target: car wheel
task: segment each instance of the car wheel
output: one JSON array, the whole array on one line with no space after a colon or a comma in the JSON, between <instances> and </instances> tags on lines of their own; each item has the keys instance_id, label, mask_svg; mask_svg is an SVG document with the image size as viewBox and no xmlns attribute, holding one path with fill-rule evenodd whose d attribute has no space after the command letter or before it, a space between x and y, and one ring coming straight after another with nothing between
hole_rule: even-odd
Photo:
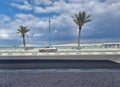
<instances>
[{"instance_id":1,"label":"car wheel","mask_svg":"<svg viewBox=\"0 0 120 87\"><path fill-rule=\"evenodd\" d=\"M44 50L41 50L41 52L44 52Z\"/></svg>"},{"instance_id":2,"label":"car wheel","mask_svg":"<svg viewBox=\"0 0 120 87\"><path fill-rule=\"evenodd\" d=\"M55 52L54 48L52 51L53 52Z\"/></svg>"}]
</instances>

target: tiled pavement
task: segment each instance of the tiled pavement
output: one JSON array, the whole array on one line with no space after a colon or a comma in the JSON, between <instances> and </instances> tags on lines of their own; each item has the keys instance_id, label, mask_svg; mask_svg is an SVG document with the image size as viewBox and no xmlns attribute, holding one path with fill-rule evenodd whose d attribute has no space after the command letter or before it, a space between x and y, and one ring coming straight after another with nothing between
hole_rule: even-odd
<instances>
[{"instance_id":1,"label":"tiled pavement","mask_svg":"<svg viewBox=\"0 0 120 87\"><path fill-rule=\"evenodd\" d=\"M101 72L103 71L99 72L59 72L61 73L55 72L48 73L35 72L37 73L27 72L22 71L20 72L5 72L4 70L0 72L0 87L120 87L120 74L119 70L118 72Z\"/></svg>"}]
</instances>

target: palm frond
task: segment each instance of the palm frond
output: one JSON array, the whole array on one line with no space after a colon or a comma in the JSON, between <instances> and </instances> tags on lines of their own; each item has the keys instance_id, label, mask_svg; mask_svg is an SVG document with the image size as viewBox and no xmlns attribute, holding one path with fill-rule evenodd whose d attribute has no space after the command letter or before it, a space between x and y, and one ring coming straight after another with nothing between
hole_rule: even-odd
<instances>
[{"instance_id":1,"label":"palm frond","mask_svg":"<svg viewBox=\"0 0 120 87\"><path fill-rule=\"evenodd\" d=\"M29 37L26 33L26 37L29 38Z\"/></svg>"},{"instance_id":2,"label":"palm frond","mask_svg":"<svg viewBox=\"0 0 120 87\"><path fill-rule=\"evenodd\" d=\"M86 23L90 21L91 21L90 16L91 15L87 15L85 11L81 12L78 12L80 13L76 14L72 17L74 22L80 27L81 27Z\"/></svg>"},{"instance_id":3,"label":"palm frond","mask_svg":"<svg viewBox=\"0 0 120 87\"><path fill-rule=\"evenodd\" d=\"M81 23L84 23L86 15L87 14L83 11L81 14Z\"/></svg>"},{"instance_id":4,"label":"palm frond","mask_svg":"<svg viewBox=\"0 0 120 87\"><path fill-rule=\"evenodd\" d=\"M22 37L25 37L26 33L30 31L29 28L28 30L26 26L19 26L18 32L16 33L20 33Z\"/></svg>"},{"instance_id":5,"label":"palm frond","mask_svg":"<svg viewBox=\"0 0 120 87\"><path fill-rule=\"evenodd\" d=\"M92 15L87 15L85 18L86 20L90 18L91 16Z\"/></svg>"},{"instance_id":6,"label":"palm frond","mask_svg":"<svg viewBox=\"0 0 120 87\"><path fill-rule=\"evenodd\" d=\"M90 20L92 19L89 19L84 22L86 23L92 21Z\"/></svg>"}]
</instances>

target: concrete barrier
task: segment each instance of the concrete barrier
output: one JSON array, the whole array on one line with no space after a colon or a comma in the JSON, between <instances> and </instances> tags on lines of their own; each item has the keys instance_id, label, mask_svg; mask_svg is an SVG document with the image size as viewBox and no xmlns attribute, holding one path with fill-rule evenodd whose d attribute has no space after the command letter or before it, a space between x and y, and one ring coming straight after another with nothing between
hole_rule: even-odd
<instances>
[{"instance_id":1,"label":"concrete barrier","mask_svg":"<svg viewBox=\"0 0 120 87\"><path fill-rule=\"evenodd\" d=\"M75 59L80 60L82 59L91 60L95 59L93 60L111 60L117 62L119 62L120 64L120 52L118 51L116 52L46 52L42 53L38 52L1 52L0 55L0 59L60 59L58 60L62 59L66 59L64 60L69 59L73 59L73 60Z\"/></svg>"}]
</instances>

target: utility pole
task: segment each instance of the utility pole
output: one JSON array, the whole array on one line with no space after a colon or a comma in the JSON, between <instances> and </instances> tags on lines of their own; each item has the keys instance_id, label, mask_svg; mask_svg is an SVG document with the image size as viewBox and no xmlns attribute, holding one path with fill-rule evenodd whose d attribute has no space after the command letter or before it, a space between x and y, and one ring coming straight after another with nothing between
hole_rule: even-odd
<instances>
[{"instance_id":1,"label":"utility pole","mask_svg":"<svg viewBox=\"0 0 120 87\"><path fill-rule=\"evenodd\" d=\"M51 34L50 25L51 21L49 16L49 22L48 20L49 24L49 48L51 45Z\"/></svg>"}]
</instances>

